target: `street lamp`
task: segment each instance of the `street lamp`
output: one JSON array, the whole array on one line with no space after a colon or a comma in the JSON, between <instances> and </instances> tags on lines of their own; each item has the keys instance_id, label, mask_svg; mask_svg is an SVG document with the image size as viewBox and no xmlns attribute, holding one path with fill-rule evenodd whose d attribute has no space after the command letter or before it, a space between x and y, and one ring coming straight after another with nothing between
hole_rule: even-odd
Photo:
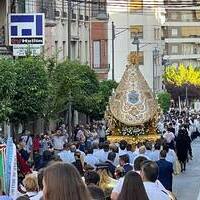
<instances>
[{"instance_id":1,"label":"street lamp","mask_svg":"<svg viewBox=\"0 0 200 200\"><path fill-rule=\"evenodd\" d=\"M157 65L156 60L158 56L159 58L159 51L155 46L155 49L153 51L153 92L155 96L155 89L156 91L155 84L155 79L157 77ZM155 70L156 72L156 77L155 76ZM156 66L156 70L155 69Z\"/></svg>"}]
</instances>

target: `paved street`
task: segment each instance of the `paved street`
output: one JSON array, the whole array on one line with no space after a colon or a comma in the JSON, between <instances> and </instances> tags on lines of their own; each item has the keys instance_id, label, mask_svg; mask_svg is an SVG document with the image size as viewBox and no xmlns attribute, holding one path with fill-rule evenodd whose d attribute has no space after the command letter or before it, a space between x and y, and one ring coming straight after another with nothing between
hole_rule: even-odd
<instances>
[{"instance_id":1,"label":"paved street","mask_svg":"<svg viewBox=\"0 0 200 200\"><path fill-rule=\"evenodd\" d=\"M200 200L200 196L198 199L198 197L200 190L200 139L198 139L193 142L193 153L194 157L192 162L191 160L187 166L186 172L185 172L180 175L175 177L174 180L173 189L176 196L178 200Z\"/></svg>"}]
</instances>

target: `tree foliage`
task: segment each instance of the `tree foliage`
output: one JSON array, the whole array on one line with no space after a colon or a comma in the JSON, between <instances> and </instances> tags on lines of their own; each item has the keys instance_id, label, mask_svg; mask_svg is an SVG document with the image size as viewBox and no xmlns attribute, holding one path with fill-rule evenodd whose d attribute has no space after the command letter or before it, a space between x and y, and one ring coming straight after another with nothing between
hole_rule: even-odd
<instances>
[{"instance_id":1,"label":"tree foliage","mask_svg":"<svg viewBox=\"0 0 200 200\"><path fill-rule=\"evenodd\" d=\"M187 67L182 64L180 64L179 67L171 66L166 68L164 76L166 83L174 85L179 87L188 84L186 85L200 86L200 69L198 68L196 68L191 65Z\"/></svg>"},{"instance_id":2,"label":"tree foliage","mask_svg":"<svg viewBox=\"0 0 200 200\"><path fill-rule=\"evenodd\" d=\"M90 114L92 118L97 119L102 119L104 115L105 109L106 111L106 105L107 107L109 100L110 95L111 97L112 91L112 90L117 88L118 84L114 81L110 80L105 80L101 82L100 83L99 89L98 91L95 95L90 98L92 98L92 102L94 107L91 113Z\"/></svg>"},{"instance_id":3,"label":"tree foliage","mask_svg":"<svg viewBox=\"0 0 200 200\"><path fill-rule=\"evenodd\" d=\"M0 121L7 120L9 115L13 112L12 106L11 105L15 95L16 81L16 73L14 65L12 60L8 59L0 59Z\"/></svg>"},{"instance_id":4,"label":"tree foliage","mask_svg":"<svg viewBox=\"0 0 200 200\"><path fill-rule=\"evenodd\" d=\"M43 58L37 57L27 57L14 60L0 59L0 121L10 118L8 119L12 122L24 122L37 119L39 117L43 117L47 120L67 110L70 101L73 109L86 114L96 119L101 119L103 116L113 88L117 88L117 83L112 81L107 81L99 82L93 70L88 65L83 65L76 61L66 61L58 64L54 58L44 60Z\"/></svg>"},{"instance_id":5,"label":"tree foliage","mask_svg":"<svg viewBox=\"0 0 200 200\"><path fill-rule=\"evenodd\" d=\"M38 117L43 115L45 102L48 95L48 81L47 74L46 72L44 63L42 59L33 57L26 57L28 58L17 59L14 64L16 75L16 81L15 94L12 103L13 114L10 117L11 121L22 121L33 120Z\"/></svg>"},{"instance_id":6,"label":"tree foliage","mask_svg":"<svg viewBox=\"0 0 200 200\"><path fill-rule=\"evenodd\" d=\"M162 92L157 94L158 100L158 102L160 106L164 113L168 111L170 106L171 95L167 92Z\"/></svg>"},{"instance_id":7,"label":"tree foliage","mask_svg":"<svg viewBox=\"0 0 200 200\"><path fill-rule=\"evenodd\" d=\"M54 102L54 108L56 108L56 111L59 112L65 111L70 100L71 101L74 109L87 114L91 108L90 107L90 97L98 90L99 84L99 83L94 72L86 65L81 65L79 62L75 61L70 61L68 60L64 62L57 65L54 69L52 75L51 81L54 88L55 93L54 94L55 99Z\"/></svg>"}]
</instances>

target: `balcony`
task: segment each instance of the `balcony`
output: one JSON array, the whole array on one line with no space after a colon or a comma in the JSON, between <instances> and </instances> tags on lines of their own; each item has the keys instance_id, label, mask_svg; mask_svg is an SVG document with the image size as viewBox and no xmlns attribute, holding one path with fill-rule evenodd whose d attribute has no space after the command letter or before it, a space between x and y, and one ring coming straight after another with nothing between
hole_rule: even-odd
<instances>
[{"instance_id":1,"label":"balcony","mask_svg":"<svg viewBox=\"0 0 200 200\"><path fill-rule=\"evenodd\" d=\"M200 36L196 36L198 37L191 37L183 38L185 37L179 38L167 38L163 39L165 40L165 43L200 43Z\"/></svg>"},{"instance_id":2,"label":"balcony","mask_svg":"<svg viewBox=\"0 0 200 200\"><path fill-rule=\"evenodd\" d=\"M104 74L109 72L110 68L110 64L104 64L106 65L102 65L94 66L93 64L92 69L96 72L94 73L100 74Z\"/></svg>"},{"instance_id":3,"label":"balcony","mask_svg":"<svg viewBox=\"0 0 200 200\"><path fill-rule=\"evenodd\" d=\"M186 54L172 55L166 55L162 58L165 60L183 60L194 59L198 59L199 61L200 57L200 53L196 54Z\"/></svg>"}]
</instances>

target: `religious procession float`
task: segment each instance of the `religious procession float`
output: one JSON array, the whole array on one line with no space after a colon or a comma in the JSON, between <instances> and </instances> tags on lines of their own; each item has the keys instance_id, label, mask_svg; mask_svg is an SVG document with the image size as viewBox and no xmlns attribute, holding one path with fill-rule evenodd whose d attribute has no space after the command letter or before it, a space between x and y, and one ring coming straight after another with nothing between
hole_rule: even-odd
<instances>
[{"instance_id":1,"label":"religious procession float","mask_svg":"<svg viewBox=\"0 0 200 200\"><path fill-rule=\"evenodd\" d=\"M105 113L105 117L110 133L108 140L114 142L118 142L121 140L125 140L131 144L135 144L147 140L151 141L155 141L159 136L156 132L156 125L160 114L160 110L156 100L153 93L145 79L140 71L138 61L138 57L136 53L130 53L128 60L128 64L121 80L118 86L110 98L109 104Z\"/></svg>"}]
</instances>

